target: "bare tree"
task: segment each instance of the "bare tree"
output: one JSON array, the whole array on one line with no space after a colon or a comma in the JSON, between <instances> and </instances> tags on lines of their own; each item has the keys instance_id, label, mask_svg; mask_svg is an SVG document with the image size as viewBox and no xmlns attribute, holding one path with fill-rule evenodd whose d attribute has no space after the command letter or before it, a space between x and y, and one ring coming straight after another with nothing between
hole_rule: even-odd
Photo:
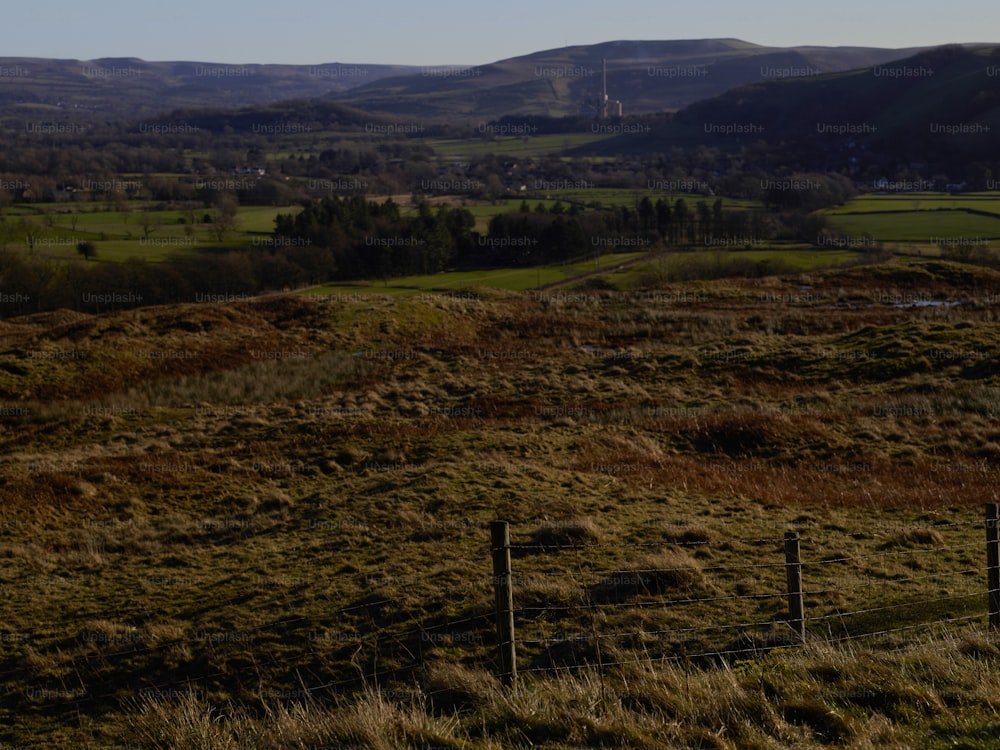
<instances>
[{"instance_id":1,"label":"bare tree","mask_svg":"<svg viewBox=\"0 0 1000 750\"><path fill-rule=\"evenodd\" d=\"M149 210L141 212L140 224L143 234L143 239L148 239L160 226L159 218L154 216Z\"/></svg>"},{"instance_id":2,"label":"bare tree","mask_svg":"<svg viewBox=\"0 0 1000 750\"><path fill-rule=\"evenodd\" d=\"M216 209L212 221L212 231L219 242L223 241L228 234L236 229L237 224L238 202L236 196L228 193L223 193L218 198L216 202Z\"/></svg>"},{"instance_id":3,"label":"bare tree","mask_svg":"<svg viewBox=\"0 0 1000 750\"><path fill-rule=\"evenodd\" d=\"M28 246L29 254L33 254L36 242L45 232L44 226L33 218L25 216L19 221L19 232L25 239Z\"/></svg>"}]
</instances>

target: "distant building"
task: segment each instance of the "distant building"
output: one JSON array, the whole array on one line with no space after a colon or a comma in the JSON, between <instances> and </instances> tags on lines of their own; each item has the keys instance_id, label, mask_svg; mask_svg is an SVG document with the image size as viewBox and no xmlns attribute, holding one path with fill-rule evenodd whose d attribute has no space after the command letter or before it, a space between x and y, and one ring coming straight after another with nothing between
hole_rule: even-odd
<instances>
[{"instance_id":1,"label":"distant building","mask_svg":"<svg viewBox=\"0 0 1000 750\"><path fill-rule=\"evenodd\" d=\"M599 105L600 118L605 120L611 118L621 118L623 114L623 103L619 100L609 100L607 85L606 59L602 59L602 92Z\"/></svg>"}]
</instances>

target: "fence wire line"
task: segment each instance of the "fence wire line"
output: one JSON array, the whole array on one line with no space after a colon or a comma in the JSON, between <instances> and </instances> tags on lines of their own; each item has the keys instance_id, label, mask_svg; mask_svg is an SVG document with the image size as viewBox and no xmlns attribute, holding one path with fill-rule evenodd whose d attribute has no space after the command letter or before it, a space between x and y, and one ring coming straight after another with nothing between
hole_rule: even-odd
<instances>
[{"instance_id":1,"label":"fence wire line","mask_svg":"<svg viewBox=\"0 0 1000 750\"><path fill-rule=\"evenodd\" d=\"M730 544L762 545L771 544L782 545L785 540L785 536L777 537L751 538L723 538L716 540L688 540L680 539L645 542L587 542L567 544L549 543L535 543L529 544L512 542L509 547L512 552L521 551L535 551L546 552L566 550L654 548L671 546L690 547ZM970 527L983 527L983 520L922 524L916 523L907 525L899 524L886 524L864 531L832 531L836 533L857 540L876 538L878 533L890 530L898 532L920 530L935 530ZM697 526L675 526L682 535L685 531L697 531ZM812 537L804 536L799 540L806 543L812 541ZM824 530L824 537L832 536L831 531Z\"/></svg>"},{"instance_id":2,"label":"fence wire line","mask_svg":"<svg viewBox=\"0 0 1000 750\"><path fill-rule=\"evenodd\" d=\"M814 645L816 641L804 643L789 642L774 646L748 644L748 648L715 650L693 654L650 656L640 659L571 665L519 668L518 673L555 673L602 668L670 663L686 664L694 660L716 659L762 653L777 649L804 648L809 645ZM341 687L356 686L360 681L366 687L371 680L377 685L380 678L398 677L401 672L410 672L420 667L419 663L361 675L356 678L331 681L303 689L309 694ZM931 630L941 626L940 620L927 623L920 623L868 633L823 639L821 643L834 644L874 638L921 629ZM185 692L171 689L186 685L188 693L204 693L200 688L192 690L192 679L144 687L139 690L139 696L147 695ZM71 705L79 705L94 700L118 698L118 693L107 693L99 696L89 696L47 704L33 704L33 708L53 708ZM979 619L982 615L970 615L946 621L950 625ZM200 676L199 680L231 676L223 671Z\"/></svg>"},{"instance_id":3,"label":"fence wire line","mask_svg":"<svg viewBox=\"0 0 1000 750\"><path fill-rule=\"evenodd\" d=\"M554 636L546 638L527 639L515 638L515 644L545 644L606 639L618 639L628 637L657 636L672 634L689 634L708 631L718 631L738 629L752 629L778 626L785 623L779 620L761 622L695 627L685 627L673 629L651 631L647 630L625 631L614 633L589 633L582 630L578 631L580 637L566 637Z\"/></svg>"},{"instance_id":4,"label":"fence wire line","mask_svg":"<svg viewBox=\"0 0 1000 750\"><path fill-rule=\"evenodd\" d=\"M760 622L673 628L669 629L622 631L615 633L586 633L582 630L578 631L586 638L558 636L543 638L525 639L519 638L515 639L516 643L533 644L559 643L576 640L595 640L605 638L613 639L629 637L656 636L742 629L772 628L787 625L788 619L784 617ZM805 618L806 623L847 618L900 608L982 597L984 592L977 592L972 594L966 594L903 602L879 607L828 614Z\"/></svg>"},{"instance_id":5,"label":"fence wire line","mask_svg":"<svg viewBox=\"0 0 1000 750\"><path fill-rule=\"evenodd\" d=\"M709 603L726 601L749 600L784 599L787 593L772 593L770 594L754 594L666 600L661 599L653 601L584 603L569 605L515 607L515 613L523 613L561 611L574 611L579 610L592 611L606 609L639 609L660 607L664 608L685 605Z\"/></svg>"},{"instance_id":6,"label":"fence wire line","mask_svg":"<svg viewBox=\"0 0 1000 750\"><path fill-rule=\"evenodd\" d=\"M743 539L698 540L667 540L647 542L557 544L536 543L532 544L512 543L508 546L512 552L521 551L540 551L545 552L563 550L610 549L629 549L651 547L682 546L705 546L715 544L745 544L750 545L781 544L784 540L783 536L773 538Z\"/></svg>"},{"instance_id":7,"label":"fence wire line","mask_svg":"<svg viewBox=\"0 0 1000 750\"><path fill-rule=\"evenodd\" d=\"M925 554L966 550L974 548L981 549L984 545L983 541L962 545L938 546L919 549L886 551L867 554L837 557L829 560L804 561L800 562L803 567L810 567L842 563L847 561L918 554Z\"/></svg>"},{"instance_id":8,"label":"fence wire line","mask_svg":"<svg viewBox=\"0 0 1000 750\"><path fill-rule=\"evenodd\" d=\"M878 637L925 628L929 630L935 627L939 627L944 623L952 625L973 620L980 619L981 615L976 614L953 618L945 621L933 621L929 623L920 623L872 632L836 637L830 637L824 638L823 642L831 644L835 644Z\"/></svg>"},{"instance_id":9,"label":"fence wire line","mask_svg":"<svg viewBox=\"0 0 1000 750\"><path fill-rule=\"evenodd\" d=\"M416 658L403 641L427 634L442 629L471 624L483 625L491 618L488 612L459 620L427 626L414 617L394 624L418 625L404 632L392 632L391 627L380 628L368 637L337 639L361 646L371 643L377 647L380 643L400 645L410 659ZM117 658L150 653L179 646L201 643L214 647L212 640L203 635L190 638L178 639L127 651L100 651L73 657L72 666L77 667L79 657L86 663L99 658ZM976 593L942 597L806 618L806 622L825 622L895 609L986 596L986 591ZM770 620L766 622L667 630L603 633L585 636L589 638L610 639L647 635L658 636L674 633L687 633L712 630L728 630L780 626L786 620ZM979 548L982 542L966 545L890 551L833 558L821 561L801 562L802 566L841 564L849 561ZM410 672L422 666L422 660L385 670L368 672L359 668L359 676L305 688L309 693L340 686L357 685ZM939 626L944 622L952 624L978 619L983 615L977 614L886 629L880 631L843 636L827 639L831 644L852 641ZM539 549L549 551L556 549L617 548L624 549L651 546L699 546L713 542L664 541L666 542L589 545L509 545L511 550ZM769 599L784 598L785 594L764 594L641 603L607 603L615 607L667 606L734 599ZM887 586L903 582L952 577L980 572L984 569L969 569L951 573L938 573L916 577L886 579L880 582ZM117 692L100 695L85 695L77 699L45 704L31 703L33 708L57 707L120 697ZM258 634L307 620L303 617L295 617L250 627L234 632ZM170 688L187 687L189 692L194 680L188 679L140 687L139 694L175 692ZM678 657L663 657L655 661L676 661L747 653L747 649L708 652ZM364 611L376 606L391 605L393 600L385 599L332 610L327 614L338 615ZM702 572L787 567L785 563L701 567ZM608 575L635 575L691 571L690 567L642 570L616 571ZM939 528L982 525L982 521L903 527L896 528ZM594 609L601 605L576 605L569 607L525 608L515 611ZM539 639L516 639L521 644L538 644L568 641L566 637ZM738 541L749 544L776 544L784 542L784 538L749 540L722 540L729 542ZM634 661L604 662L604 667L651 663L652 659L648 657ZM198 682L219 677L233 678L233 671L219 671L197 677ZM524 672L585 668L589 665L559 667L533 668L518 670ZM850 586L807 593L814 595L858 588ZM74 620L108 615L104 612L74 615ZM240 597L235 598L209 609L215 610L237 603ZM237 676L258 665L254 664L236 669ZM484 642L460 641L462 645L486 646ZM22 675L23 670L8 670L4 676ZM858 533L843 532L857 539ZM415 649L422 659L423 648ZM864 587L879 585L875 580ZM866 538L871 532L861 532ZM516 580L524 576L511 576Z\"/></svg>"},{"instance_id":10,"label":"fence wire line","mask_svg":"<svg viewBox=\"0 0 1000 750\"><path fill-rule=\"evenodd\" d=\"M401 632L393 632L392 626L380 628L371 634L348 633L343 638L309 638L303 640L310 644L332 641L354 645L404 643L411 639L421 643L425 634L433 634L437 631L475 624L483 625L484 621L490 622L491 612L442 623L434 624L424 624L413 618L394 624L417 625ZM195 636L169 640L159 643L126 650L105 650L73 656L72 665L77 665L78 660L86 663L92 658L126 658L146 655L187 645L204 644L210 647L241 644L245 641L220 639L215 643L211 637ZM306 617L294 617L228 632L235 635L251 634L272 631L291 624L308 621ZM486 647L485 639L474 641L451 638L451 644ZM15 677L23 674L23 669L11 669L1 673L1 677ZM89 642L101 645L113 644L117 641L112 636L106 640L96 638ZM370 605L342 608L340 612L353 611ZM79 635L60 639L79 641ZM377 604L391 604L392 600L383 600ZM431 638L427 645L436 645ZM25 642L25 646L32 647L31 643Z\"/></svg>"},{"instance_id":11,"label":"fence wire line","mask_svg":"<svg viewBox=\"0 0 1000 750\"><path fill-rule=\"evenodd\" d=\"M728 601L758 601L772 599L783 599L787 597L787 592L782 593L746 594L680 599L658 599L654 601L585 602L569 605L545 605L516 607L514 612L524 614L549 612L588 611L610 609L634 609L674 607L680 605L701 604ZM871 575L867 576L871 581L848 586L817 589L804 588L803 595L816 596L879 586L890 586L936 579L946 580L984 572L986 568L963 569L963 570L929 574L922 576L909 576L878 579ZM586 589L581 585L581 593Z\"/></svg>"},{"instance_id":12,"label":"fence wire line","mask_svg":"<svg viewBox=\"0 0 1000 750\"><path fill-rule=\"evenodd\" d=\"M597 639L618 639L628 637L658 636L701 632L775 627L787 622L783 620L771 620L761 622L648 631L643 630L612 633L585 634L570 637L560 636L537 639L515 639L516 643L527 645L540 645ZM906 607L979 597L984 596L983 592L906 602L878 607L806 618L807 623L841 619ZM370 674L362 673L359 677L331 682L306 689L311 692L337 686L355 685L359 682L380 677L391 677L420 668L423 662L413 662L392 669ZM376 645L380 642L390 642L425 633L430 630L479 621L490 616L484 615L400 633L389 633L385 628L369 640ZM173 641L146 648L93 656L131 656L186 644L204 642L204 637ZM868 633L841 637L831 642L838 642L900 632L916 628L940 625L942 620ZM118 693L107 693L98 696L88 695L77 699L46 704L32 704L35 708L77 705L93 701L118 697ZM190 686L192 680L188 680L139 688L139 694L184 692L170 689L179 686ZM300 616L248 629L244 632L258 631L305 620ZM746 653L746 649L714 651L687 657L694 658ZM200 681L216 677L233 677L230 672L217 672L199 676ZM982 615L970 615L943 621L951 623L977 619ZM605 663L604 666L646 663L647 659L631 662ZM347 639L345 643L368 644L369 638L359 640ZM478 646L486 646L486 643L474 643Z\"/></svg>"},{"instance_id":13,"label":"fence wire line","mask_svg":"<svg viewBox=\"0 0 1000 750\"><path fill-rule=\"evenodd\" d=\"M588 577L584 585L604 584L608 578L688 572L714 573L732 571L787 568L788 562L776 562L738 565L723 565L699 567L693 564L666 568L636 568L596 571L586 571ZM799 563L803 568L823 565L844 564L851 561L934 553L983 547L982 542L954 547L938 547L914 550L904 550L838 557L823 561L803 561ZM541 580L566 577L565 571L532 571L527 573L511 573L511 579L515 582L526 582L535 576Z\"/></svg>"},{"instance_id":14,"label":"fence wire line","mask_svg":"<svg viewBox=\"0 0 1000 750\"><path fill-rule=\"evenodd\" d=\"M870 574L864 577L871 580L867 582L849 586L836 587L813 590L806 587L803 593L810 596L815 596L854 590L860 588L872 588L878 586L888 587L897 584L910 583L938 579L944 579L960 577L966 577L972 574L985 572L988 568L970 568L956 571L941 573L934 573L921 576L910 576L886 578L879 578Z\"/></svg>"},{"instance_id":15,"label":"fence wire line","mask_svg":"<svg viewBox=\"0 0 1000 750\"><path fill-rule=\"evenodd\" d=\"M524 645L540 645L597 639L617 639L629 637L656 636L702 632L775 627L787 622L783 620L771 620L761 622L647 631L643 630L612 633L584 634L572 637L560 636L537 639L516 639L515 642ZM844 619L863 614L868 614L906 607L981 597L983 592L906 602L878 607L806 618L806 622L818 622ZM167 643L147 648L101 655L118 657L140 654L174 646L206 641L202 638ZM379 635L371 639L376 646L380 641L388 643L427 632L423 627L419 631L411 630L404 633L387 634L385 630L379 631ZM156 693L177 692L163 689L177 686L191 684L189 680L152 687L141 687L139 693ZM47 705L81 704L85 702L116 697L117 693L108 693L101 696L86 696L78 699ZM412 662L382 673L381 676L390 676L420 668L422 662ZM341 680L311 689L316 690L335 685L357 684L358 679L368 679L380 674L366 675L362 672L362 677L348 680ZM936 625L942 621L936 621L878 632L889 633L916 627ZM262 629L299 621L305 618L293 618L257 628ZM213 674L199 676L200 681L212 677L232 677L231 673L217 672ZM951 618L945 622L953 622L976 618L982 615L973 615L961 618ZM466 622L484 619L486 615L476 618L465 618ZM728 653L723 651L705 653L709 655ZM445 623L439 627L450 627L456 623ZM363 644L368 640L344 642ZM850 638L862 637L870 634L861 634ZM485 647L485 643L473 644ZM89 653L84 660L89 661Z\"/></svg>"},{"instance_id":16,"label":"fence wire line","mask_svg":"<svg viewBox=\"0 0 1000 750\"><path fill-rule=\"evenodd\" d=\"M786 593L773 593L696 598L690 599L661 600L650 602L616 602L517 608L517 612L569 611L582 609L655 607L707 603L718 601L780 599L785 597ZM445 623L424 625L415 616L402 622L417 624L419 629L411 632L426 632L478 622L489 617L489 612ZM203 637L193 637L166 641L160 644L126 652L114 652L118 655L136 654L209 640ZM986 569L967 569L951 573L936 573L918 577L892 578L881 581L884 585L970 574ZM305 620L302 616L240 629L239 633L252 633L261 632ZM379 601L345 607L332 611L331 615L339 615L394 603L387 598ZM637 575L642 574L668 573L692 570L686 568L678 568L633 570L626 573ZM853 589L859 586L846 586L804 592L811 596ZM701 569L707 571L730 569L727 565ZM344 642L357 642L369 639L364 638L344 638ZM77 615L79 619L107 614L100 612L90 615ZM878 585L878 580L861 586L869 587ZM765 567L785 567L784 563L776 564ZM378 633L390 632L390 628L381 628ZM757 566L736 566L737 570ZM378 640L378 634L372 634L370 640ZM607 577L596 582L604 583ZM238 597L226 604L235 602ZM561 572L558 577L565 577Z\"/></svg>"},{"instance_id":17,"label":"fence wire line","mask_svg":"<svg viewBox=\"0 0 1000 750\"><path fill-rule=\"evenodd\" d=\"M304 691L310 694L339 687L369 687L371 682L375 683L376 690L382 691L378 686L380 678L397 678L403 673L412 672L424 666L424 662L412 662L390 669L370 672L360 671L357 677L331 681L318 685L304 687ZM179 681L169 682L140 687L137 694L140 698L155 695L159 699L168 694L173 698L184 692L197 695L206 692L199 684L207 680L219 677L233 678L232 672L217 671L212 673L198 675L197 682L190 678ZM80 705L89 702L122 698L118 693L105 693L98 695L88 694L72 700L63 700L57 703L32 703L32 708L39 709ZM252 669L256 670L256 665L246 665L238 670L236 674L246 674ZM258 694L262 698L268 697L268 692ZM178 687L187 687L186 691L174 690ZM435 690L423 693L430 696ZM269 692L284 692L278 689ZM301 693L300 689L291 692Z\"/></svg>"},{"instance_id":18,"label":"fence wire line","mask_svg":"<svg viewBox=\"0 0 1000 750\"><path fill-rule=\"evenodd\" d=\"M684 604L704 604L727 601L750 601L770 599L784 599L788 592L768 594L734 594L730 596L711 596L692 599L660 599L648 602L607 602L529 606L525 607L516 607L514 611L524 614L538 612L567 612L579 610L624 609L637 609L657 607L671 607ZM880 579L870 575L865 577L873 580L860 584L821 589L805 589L802 593L811 596L817 596L862 588L869 588L937 579L947 579L985 572L987 568L967 568L962 570L931 573L921 576L906 576ZM631 572L673 572L678 569L671 568L657 571L628 571ZM580 586L581 593L587 590L584 586ZM607 583L606 577L598 583ZM691 570L688 568L681 568L678 570ZM635 585L643 583L639 580Z\"/></svg>"},{"instance_id":19,"label":"fence wire line","mask_svg":"<svg viewBox=\"0 0 1000 750\"><path fill-rule=\"evenodd\" d=\"M931 630L941 626L939 621L922 623L836 639L825 638L821 641L808 641L804 643L790 642L771 647L765 646L704 652L693 654L651 656L641 659L618 661L605 661L572 665L554 665L547 667L531 667L519 669L519 673L558 673L564 671L603 669L610 667L657 664L670 662L686 664L694 660L702 660L710 658L745 656L756 653L766 653L771 650L804 649L817 643L830 644L880 637L921 629ZM949 624L978 619L981 615L972 615L947 621Z\"/></svg>"},{"instance_id":20,"label":"fence wire line","mask_svg":"<svg viewBox=\"0 0 1000 750\"><path fill-rule=\"evenodd\" d=\"M970 594L963 594L916 601L910 601L846 612L841 612L813 617L807 617L806 622L841 619L906 607L930 604L936 604L949 601L956 601L965 599L986 597L986 592L981 591Z\"/></svg>"}]
</instances>

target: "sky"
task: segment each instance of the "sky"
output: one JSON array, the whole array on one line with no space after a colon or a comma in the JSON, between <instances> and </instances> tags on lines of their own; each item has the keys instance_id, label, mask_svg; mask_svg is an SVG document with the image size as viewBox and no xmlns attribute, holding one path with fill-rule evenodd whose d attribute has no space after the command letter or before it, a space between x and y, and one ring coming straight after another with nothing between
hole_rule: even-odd
<instances>
[{"instance_id":1,"label":"sky","mask_svg":"<svg viewBox=\"0 0 1000 750\"><path fill-rule=\"evenodd\" d=\"M733 37L764 45L878 46L895 48L944 44L1000 41L1000 1L991 0L827 0L823 2L791 2L787 0L645 0L508 0L483 3L476 0L291 0L92 0L20 0L5 5L0 31L0 57L50 57L89 60L105 57L136 57L151 61L182 60L228 63L275 63L312 65L327 62L378 64L437 65L481 64L551 48L618 40L655 40Z\"/></svg>"}]
</instances>

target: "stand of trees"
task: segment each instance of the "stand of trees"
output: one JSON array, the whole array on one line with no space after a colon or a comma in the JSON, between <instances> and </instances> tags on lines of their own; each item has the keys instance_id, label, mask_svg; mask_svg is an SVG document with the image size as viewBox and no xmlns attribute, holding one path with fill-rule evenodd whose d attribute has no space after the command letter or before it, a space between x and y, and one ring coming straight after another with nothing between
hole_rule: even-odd
<instances>
[{"instance_id":1,"label":"stand of trees","mask_svg":"<svg viewBox=\"0 0 1000 750\"><path fill-rule=\"evenodd\" d=\"M584 212L558 202L547 208L540 202L534 209L525 201L518 210L493 216L484 235L473 231L475 220L468 208L421 204L415 216L403 217L392 199L379 204L358 196L340 198L330 197L308 203L300 213L276 217L275 246L305 245L330 249L335 260L337 279L375 278L432 273L455 267L525 266L572 261L610 252L629 252L664 245L694 247L747 245L791 230L763 211L724 210L721 198L710 204L699 200L692 206L685 199L669 200L644 198L634 207L618 207Z\"/></svg>"},{"instance_id":2,"label":"stand of trees","mask_svg":"<svg viewBox=\"0 0 1000 750\"><path fill-rule=\"evenodd\" d=\"M420 204L416 216L402 217L397 204L390 199L380 204L359 196L329 197L308 203L299 214L277 216L274 243L277 247L300 246L328 248L335 260L338 278L385 278L390 276L433 273L443 270L458 257L466 255L473 246L472 229L476 221L468 209L443 206L433 209L426 203Z\"/></svg>"}]
</instances>

